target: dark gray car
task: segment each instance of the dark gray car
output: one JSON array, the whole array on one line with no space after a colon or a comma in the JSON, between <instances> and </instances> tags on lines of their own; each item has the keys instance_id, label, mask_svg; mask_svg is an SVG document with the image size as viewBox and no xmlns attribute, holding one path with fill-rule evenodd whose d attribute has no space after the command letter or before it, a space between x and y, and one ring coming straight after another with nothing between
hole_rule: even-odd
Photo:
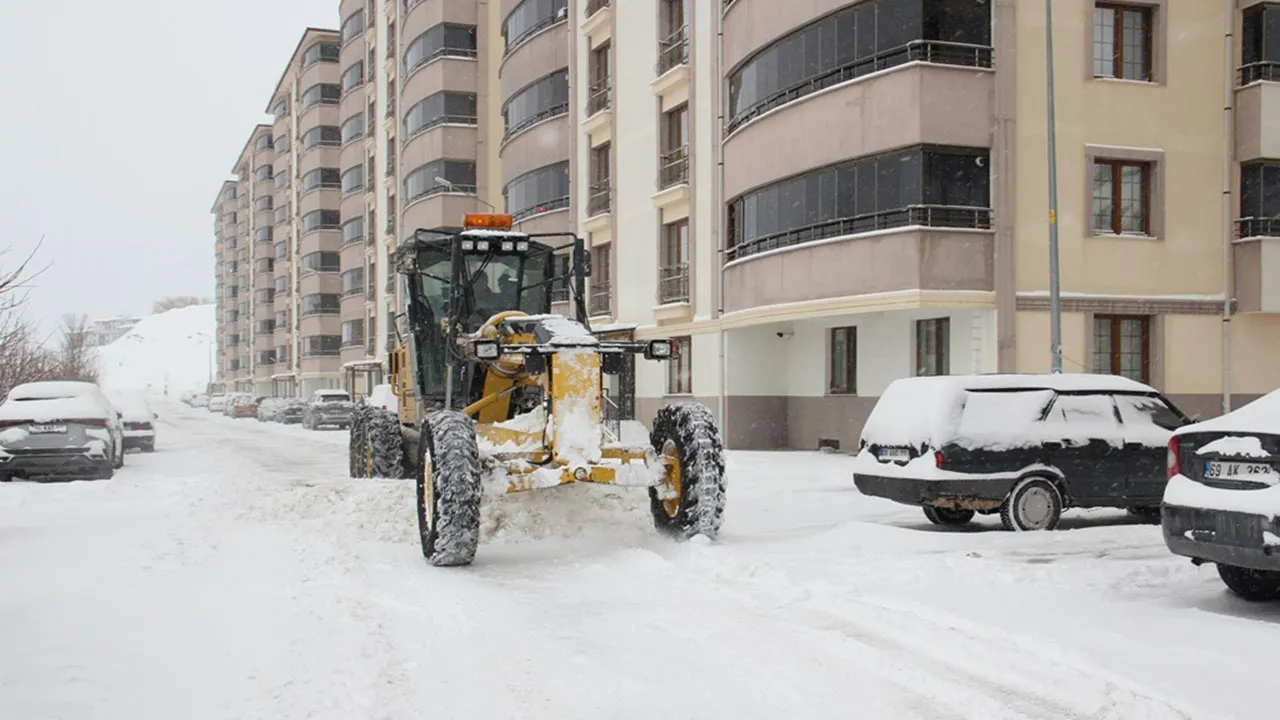
<instances>
[{"instance_id":1,"label":"dark gray car","mask_svg":"<svg viewBox=\"0 0 1280 720\"><path fill-rule=\"evenodd\" d=\"M325 389L315 391L303 411L302 423L304 427L314 430L327 425L346 429L350 424L354 409L354 405L348 393L342 390Z\"/></svg>"},{"instance_id":2,"label":"dark gray car","mask_svg":"<svg viewBox=\"0 0 1280 720\"><path fill-rule=\"evenodd\" d=\"M123 460L123 437L116 411L99 391L86 391L79 395L61 396L42 387L18 386L0 408L0 481L37 477L110 479ZM80 392L69 383L50 385L65 388Z\"/></svg>"}]
</instances>

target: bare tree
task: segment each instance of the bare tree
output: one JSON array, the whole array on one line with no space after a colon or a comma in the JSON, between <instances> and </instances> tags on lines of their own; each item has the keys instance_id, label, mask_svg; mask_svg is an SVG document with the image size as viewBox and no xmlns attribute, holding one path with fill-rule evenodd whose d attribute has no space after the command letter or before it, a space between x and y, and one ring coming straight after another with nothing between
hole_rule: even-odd
<instances>
[{"instance_id":1,"label":"bare tree","mask_svg":"<svg viewBox=\"0 0 1280 720\"><path fill-rule=\"evenodd\" d=\"M97 382L99 373L94 352L91 343L91 325L86 315L68 314L63 317L61 330L62 336L56 359L56 379Z\"/></svg>"}]
</instances>

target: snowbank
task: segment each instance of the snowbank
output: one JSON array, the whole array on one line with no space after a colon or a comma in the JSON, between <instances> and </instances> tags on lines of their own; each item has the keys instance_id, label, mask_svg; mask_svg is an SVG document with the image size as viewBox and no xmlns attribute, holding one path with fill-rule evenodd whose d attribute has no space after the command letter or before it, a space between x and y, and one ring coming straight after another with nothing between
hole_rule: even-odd
<instances>
[{"instance_id":1,"label":"snowbank","mask_svg":"<svg viewBox=\"0 0 1280 720\"><path fill-rule=\"evenodd\" d=\"M216 333L215 304L185 307L146 317L124 336L108 345L98 349L97 358L103 387L112 390L130 390L162 393L166 390L174 395L189 391L203 391L210 378L213 344Z\"/></svg>"}]
</instances>

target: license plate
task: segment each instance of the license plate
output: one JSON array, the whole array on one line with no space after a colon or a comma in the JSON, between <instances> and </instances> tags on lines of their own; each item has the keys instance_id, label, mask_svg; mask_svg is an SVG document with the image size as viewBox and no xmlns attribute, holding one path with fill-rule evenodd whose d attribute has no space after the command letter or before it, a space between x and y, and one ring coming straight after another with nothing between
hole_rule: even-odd
<instances>
[{"instance_id":1,"label":"license plate","mask_svg":"<svg viewBox=\"0 0 1280 720\"><path fill-rule=\"evenodd\" d=\"M909 450L901 448L884 448L879 451L878 457L882 461L907 461L911 458Z\"/></svg>"},{"instance_id":2,"label":"license plate","mask_svg":"<svg viewBox=\"0 0 1280 720\"><path fill-rule=\"evenodd\" d=\"M39 424L40 425L32 425L28 426L28 432L36 434L47 434L64 433L68 430L66 425Z\"/></svg>"},{"instance_id":3,"label":"license plate","mask_svg":"<svg viewBox=\"0 0 1280 720\"><path fill-rule=\"evenodd\" d=\"M1206 461L1204 477L1213 479L1224 478L1245 478L1274 475L1275 471L1270 464L1258 463L1223 461Z\"/></svg>"}]
</instances>

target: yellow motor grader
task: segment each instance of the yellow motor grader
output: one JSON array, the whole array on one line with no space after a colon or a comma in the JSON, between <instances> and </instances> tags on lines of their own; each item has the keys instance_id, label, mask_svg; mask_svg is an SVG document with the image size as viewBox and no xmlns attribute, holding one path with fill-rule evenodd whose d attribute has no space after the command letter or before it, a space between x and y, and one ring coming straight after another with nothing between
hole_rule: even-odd
<instances>
[{"instance_id":1,"label":"yellow motor grader","mask_svg":"<svg viewBox=\"0 0 1280 720\"><path fill-rule=\"evenodd\" d=\"M533 491L577 482L647 487L655 528L678 539L718 536L726 497L721 433L710 411L700 403L673 403L658 410L650 430L639 435L612 431L604 418L606 376L621 374L638 354L649 360L668 360L673 353L670 339L628 342L602 340L590 330L585 304L585 279L590 273L590 258L581 238L571 234L529 234L514 232L509 214L466 214L460 231L418 231L396 251L396 267L406 291L406 331L389 356L389 378L398 402L397 412L364 406L351 426L350 463L353 476L411 476L416 482L422 553L433 566L467 565L473 561L480 539L481 495ZM551 314L553 284L568 281L574 317ZM562 252L570 258L568 277L557 276L555 259Z\"/></svg>"}]
</instances>

